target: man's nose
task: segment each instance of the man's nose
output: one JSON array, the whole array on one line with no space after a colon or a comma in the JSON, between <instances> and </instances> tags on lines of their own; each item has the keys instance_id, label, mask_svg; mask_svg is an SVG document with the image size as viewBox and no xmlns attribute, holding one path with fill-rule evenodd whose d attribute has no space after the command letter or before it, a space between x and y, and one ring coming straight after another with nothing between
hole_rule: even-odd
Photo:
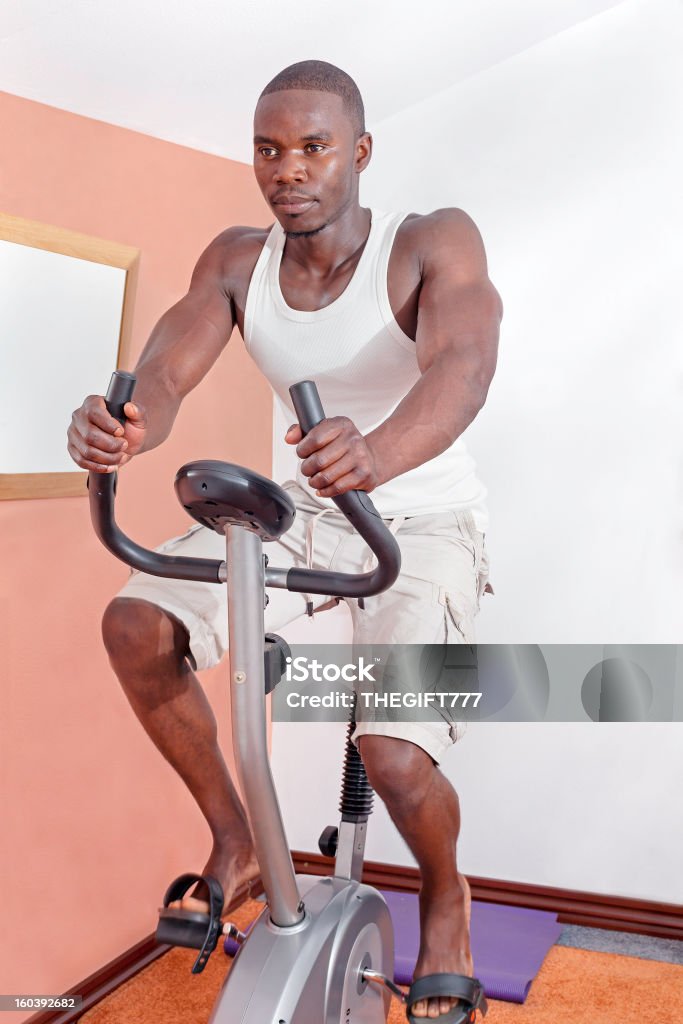
<instances>
[{"instance_id":1,"label":"man's nose","mask_svg":"<svg viewBox=\"0 0 683 1024\"><path fill-rule=\"evenodd\" d=\"M301 156L294 153L283 154L278 162L275 176L278 183L300 182L306 180L306 172L304 162Z\"/></svg>"}]
</instances>

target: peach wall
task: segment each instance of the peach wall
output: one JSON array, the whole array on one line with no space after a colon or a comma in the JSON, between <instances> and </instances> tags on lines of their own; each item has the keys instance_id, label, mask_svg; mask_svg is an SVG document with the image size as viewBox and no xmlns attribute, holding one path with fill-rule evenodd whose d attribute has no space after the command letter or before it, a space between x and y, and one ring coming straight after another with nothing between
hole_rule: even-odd
<instances>
[{"instance_id":1,"label":"peach wall","mask_svg":"<svg viewBox=\"0 0 683 1024\"><path fill-rule=\"evenodd\" d=\"M187 789L154 748L127 704L102 648L99 624L103 608L125 579L127 570L103 550L91 531L86 498L0 502L2 581L0 585L2 844L0 855L4 948L0 963L0 992L58 993L79 981L154 930L157 906L169 881L183 870L201 870L210 849L209 832ZM158 316L185 292L196 257L212 237L231 223L267 224L267 212L248 167L0 92L0 133L4 143L0 177L0 208L6 212L139 247L141 259L134 323L133 363ZM185 461L200 457L233 459L270 474L272 421L270 389L250 363L236 332L224 356L184 405L167 444L135 461L120 475L120 521L124 529L148 546L183 530L186 519L172 492L173 473ZM223 749L230 748L225 674L219 669L204 674L203 681L218 718ZM41 416L26 395L26 416Z\"/></svg>"}]
</instances>

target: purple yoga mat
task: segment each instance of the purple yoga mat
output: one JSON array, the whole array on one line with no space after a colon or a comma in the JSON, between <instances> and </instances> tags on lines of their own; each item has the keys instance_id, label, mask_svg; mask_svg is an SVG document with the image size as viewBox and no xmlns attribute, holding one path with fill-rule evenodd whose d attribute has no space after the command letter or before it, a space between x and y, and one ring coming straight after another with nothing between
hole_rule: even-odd
<instances>
[{"instance_id":1,"label":"purple yoga mat","mask_svg":"<svg viewBox=\"0 0 683 1024\"><path fill-rule=\"evenodd\" d=\"M471 942L476 977L483 983L487 997L523 1004L533 980L550 948L556 941L563 927L558 923L556 914L520 908L472 901ZM419 940L418 894L382 891L390 910L395 932L395 982L406 986L411 983L418 952Z\"/></svg>"}]
</instances>

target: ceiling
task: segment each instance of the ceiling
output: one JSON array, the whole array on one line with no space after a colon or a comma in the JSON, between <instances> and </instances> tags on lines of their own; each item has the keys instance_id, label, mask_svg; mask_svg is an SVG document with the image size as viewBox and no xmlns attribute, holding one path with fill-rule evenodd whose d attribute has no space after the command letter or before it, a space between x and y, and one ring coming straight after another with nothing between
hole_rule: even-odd
<instances>
[{"instance_id":1,"label":"ceiling","mask_svg":"<svg viewBox=\"0 0 683 1024\"><path fill-rule=\"evenodd\" d=\"M313 57L340 65L357 80L366 101L368 128L410 106L625 0L411 0L300 0L296 5L270 0L0 0L0 90L191 147L250 163L251 159L251 115L260 90L275 73L291 62Z\"/></svg>"}]
</instances>

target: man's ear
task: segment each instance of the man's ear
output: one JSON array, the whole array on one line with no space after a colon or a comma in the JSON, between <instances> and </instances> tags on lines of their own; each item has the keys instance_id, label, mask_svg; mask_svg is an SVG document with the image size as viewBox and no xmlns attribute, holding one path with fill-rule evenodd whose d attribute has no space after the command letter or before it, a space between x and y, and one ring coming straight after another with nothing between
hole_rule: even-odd
<instances>
[{"instance_id":1,"label":"man's ear","mask_svg":"<svg viewBox=\"0 0 683 1024\"><path fill-rule=\"evenodd\" d=\"M356 148L355 169L358 174L366 168L370 161L372 153L373 140L371 133L365 132L359 138L356 144Z\"/></svg>"}]
</instances>

